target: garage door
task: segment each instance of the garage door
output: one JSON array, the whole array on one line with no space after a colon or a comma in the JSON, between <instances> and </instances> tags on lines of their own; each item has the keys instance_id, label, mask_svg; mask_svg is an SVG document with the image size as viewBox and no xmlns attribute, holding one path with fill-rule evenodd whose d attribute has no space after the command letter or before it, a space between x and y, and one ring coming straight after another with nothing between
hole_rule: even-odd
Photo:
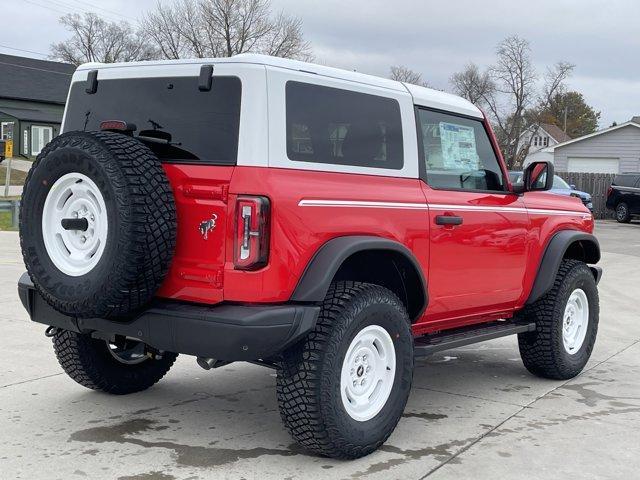
<instances>
[{"instance_id":1,"label":"garage door","mask_svg":"<svg viewBox=\"0 0 640 480\"><path fill-rule=\"evenodd\" d=\"M568 160L567 170L570 172L604 173L613 173L615 174L619 173L619 158L601 158L579 157L569 157Z\"/></svg>"}]
</instances>

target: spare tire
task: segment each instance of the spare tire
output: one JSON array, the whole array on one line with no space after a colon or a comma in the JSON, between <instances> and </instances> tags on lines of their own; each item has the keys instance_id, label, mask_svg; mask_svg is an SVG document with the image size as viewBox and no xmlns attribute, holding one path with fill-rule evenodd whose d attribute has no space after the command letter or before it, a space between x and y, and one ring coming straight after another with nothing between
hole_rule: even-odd
<instances>
[{"instance_id":1,"label":"spare tire","mask_svg":"<svg viewBox=\"0 0 640 480\"><path fill-rule=\"evenodd\" d=\"M42 151L28 174L22 198L20 214L20 236L23 258L32 281L40 294L54 308L64 314L77 317L121 318L129 316L150 301L167 273L174 251L176 235L176 212L172 190L159 160L147 146L132 137L112 132L69 132L55 138Z\"/></svg>"}]
</instances>

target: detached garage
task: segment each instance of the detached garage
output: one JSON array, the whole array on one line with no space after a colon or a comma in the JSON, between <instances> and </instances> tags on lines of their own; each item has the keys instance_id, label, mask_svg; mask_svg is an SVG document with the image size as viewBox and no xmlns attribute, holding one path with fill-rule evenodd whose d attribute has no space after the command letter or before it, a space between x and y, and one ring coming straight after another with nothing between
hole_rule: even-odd
<instances>
[{"instance_id":1,"label":"detached garage","mask_svg":"<svg viewBox=\"0 0 640 480\"><path fill-rule=\"evenodd\" d=\"M617 174L624 172L640 172L640 117L634 117L631 121L556 145L553 150L554 160L554 165L557 171L564 172L609 173Z\"/></svg>"},{"instance_id":2,"label":"detached garage","mask_svg":"<svg viewBox=\"0 0 640 480\"><path fill-rule=\"evenodd\" d=\"M586 157L568 157L567 166L567 171L574 172L601 173L612 173L616 174L619 173L619 168L620 158L608 158Z\"/></svg>"}]
</instances>

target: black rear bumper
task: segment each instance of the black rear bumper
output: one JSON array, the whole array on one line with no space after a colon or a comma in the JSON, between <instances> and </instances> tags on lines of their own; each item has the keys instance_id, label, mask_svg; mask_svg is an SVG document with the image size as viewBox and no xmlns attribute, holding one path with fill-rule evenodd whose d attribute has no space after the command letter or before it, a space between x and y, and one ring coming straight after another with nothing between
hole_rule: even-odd
<instances>
[{"instance_id":1,"label":"black rear bumper","mask_svg":"<svg viewBox=\"0 0 640 480\"><path fill-rule=\"evenodd\" d=\"M120 321L96 318L78 318L67 316L56 311L39 295L26 272L20 279L18 285L19 296L32 321L80 333L98 332L104 335L122 335L139 339L156 349L228 361L270 359L303 337L314 328L320 308L314 305L303 305L297 304L248 306L223 304L214 306L209 306L158 300L132 320Z\"/></svg>"}]
</instances>

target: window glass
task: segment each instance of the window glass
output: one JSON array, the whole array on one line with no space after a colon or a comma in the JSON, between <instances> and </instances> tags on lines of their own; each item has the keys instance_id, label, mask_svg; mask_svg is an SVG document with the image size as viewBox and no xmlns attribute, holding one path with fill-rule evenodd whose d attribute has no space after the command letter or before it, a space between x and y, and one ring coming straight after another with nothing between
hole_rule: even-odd
<instances>
[{"instance_id":1,"label":"window glass","mask_svg":"<svg viewBox=\"0 0 640 480\"><path fill-rule=\"evenodd\" d=\"M236 77L214 76L211 91L199 91L197 77L115 79L99 80L96 94L86 94L86 82L77 82L72 85L64 127L64 131L81 130L99 130L101 122L107 120L121 120L135 125L137 129L133 135L145 142L161 160L191 163L202 163L224 165L235 165L237 158L241 95L241 80Z\"/></svg>"},{"instance_id":2,"label":"window glass","mask_svg":"<svg viewBox=\"0 0 640 480\"><path fill-rule=\"evenodd\" d=\"M418 109L422 143L422 170L426 175L426 183L435 188L448 189L462 189L492 191L505 191L505 184L500 166L487 134L481 121L423 109Z\"/></svg>"},{"instance_id":3,"label":"window glass","mask_svg":"<svg viewBox=\"0 0 640 480\"><path fill-rule=\"evenodd\" d=\"M286 119L287 157L294 161L298 161L392 169L401 169L403 165L403 150L400 107L396 100L384 97L322 86L291 81L286 83Z\"/></svg>"}]
</instances>

